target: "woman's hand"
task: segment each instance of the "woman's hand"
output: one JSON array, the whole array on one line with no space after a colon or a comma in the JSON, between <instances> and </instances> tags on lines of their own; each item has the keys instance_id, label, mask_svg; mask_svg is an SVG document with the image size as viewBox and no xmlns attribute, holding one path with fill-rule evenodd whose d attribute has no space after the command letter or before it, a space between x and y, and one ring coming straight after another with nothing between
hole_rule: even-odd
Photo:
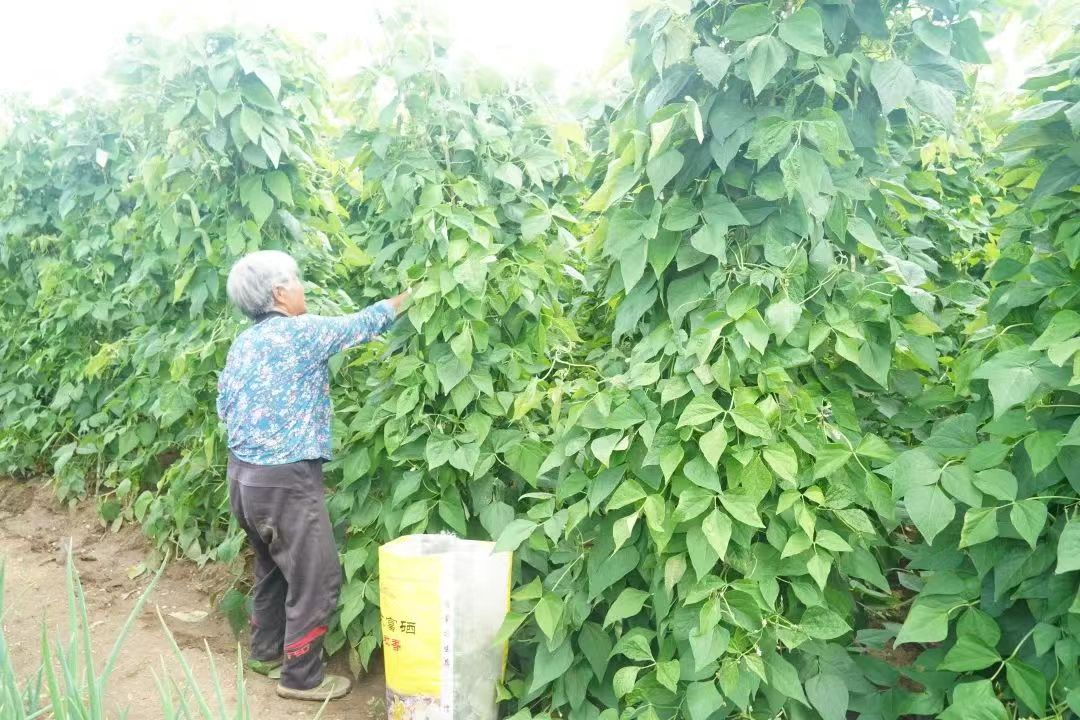
<instances>
[{"instance_id":1,"label":"woman's hand","mask_svg":"<svg viewBox=\"0 0 1080 720\"><path fill-rule=\"evenodd\" d=\"M396 296L389 298L389 302L393 308L396 315L397 313L399 316L403 307L411 296L412 292L411 288Z\"/></svg>"}]
</instances>

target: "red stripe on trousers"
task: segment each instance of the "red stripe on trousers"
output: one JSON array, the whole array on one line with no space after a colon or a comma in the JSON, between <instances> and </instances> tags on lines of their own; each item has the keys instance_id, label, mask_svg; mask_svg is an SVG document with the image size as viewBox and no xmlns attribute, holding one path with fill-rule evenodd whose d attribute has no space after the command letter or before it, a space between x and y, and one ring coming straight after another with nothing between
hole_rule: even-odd
<instances>
[{"instance_id":1,"label":"red stripe on trousers","mask_svg":"<svg viewBox=\"0 0 1080 720\"><path fill-rule=\"evenodd\" d=\"M327 630L327 626L318 626L298 640L285 646L286 650L294 649L309 643L326 634Z\"/></svg>"}]
</instances>

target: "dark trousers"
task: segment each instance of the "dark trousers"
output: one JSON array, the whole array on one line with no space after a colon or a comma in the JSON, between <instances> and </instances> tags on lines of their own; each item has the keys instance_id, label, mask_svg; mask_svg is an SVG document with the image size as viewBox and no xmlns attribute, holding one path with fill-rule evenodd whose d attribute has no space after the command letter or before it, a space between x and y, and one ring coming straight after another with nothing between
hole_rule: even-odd
<instances>
[{"instance_id":1,"label":"dark trousers","mask_svg":"<svg viewBox=\"0 0 1080 720\"><path fill-rule=\"evenodd\" d=\"M328 620L337 605L341 582L341 569L325 503L322 461L306 461L270 466L253 465L229 456L228 471L231 510L246 534L255 556L253 611L251 634L251 655L258 660L273 660L285 655L280 684L293 689L309 689L323 682L325 668L321 650Z\"/></svg>"}]
</instances>

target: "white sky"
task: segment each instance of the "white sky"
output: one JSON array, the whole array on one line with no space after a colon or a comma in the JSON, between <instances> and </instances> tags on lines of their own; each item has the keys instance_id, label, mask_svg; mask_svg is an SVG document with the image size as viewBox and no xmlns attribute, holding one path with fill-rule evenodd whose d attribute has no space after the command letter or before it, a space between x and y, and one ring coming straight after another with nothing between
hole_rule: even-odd
<instances>
[{"instance_id":1,"label":"white sky","mask_svg":"<svg viewBox=\"0 0 1080 720\"><path fill-rule=\"evenodd\" d=\"M392 6L395 0L9 0L0 27L0 94L23 91L42 101L65 89L82 89L104 74L110 54L120 46L126 33L141 31L173 35L225 25L280 27L301 34L320 31L331 35L326 47L341 47L340 41L355 39L351 47L363 47L365 37L373 37L376 8ZM590 83L600 70L607 68L623 46L631 0L425 0L449 20L455 48L465 49L479 60L513 75L548 69L562 92L581 82ZM1068 26L1080 8L1078 0L1030 0L1035 32L1014 21L988 45L996 64L979 75L985 87L1014 92L1030 67L1043 61L1046 41ZM333 72L352 73L357 58L335 52Z\"/></svg>"},{"instance_id":2,"label":"white sky","mask_svg":"<svg viewBox=\"0 0 1080 720\"><path fill-rule=\"evenodd\" d=\"M352 35L362 39L372 32L375 9L391 4L393 0L13 0L5 6L0 32L0 92L27 92L37 99L45 99L64 89L76 89L103 75L111 52L119 47L128 32L145 30L158 34L173 34L225 25L278 26L296 33L327 32L335 39ZM455 45L468 48L478 59L510 73L530 73L539 68L550 68L559 86L565 87L603 68L623 39L629 11L629 0L427 0L448 18Z\"/></svg>"}]
</instances>

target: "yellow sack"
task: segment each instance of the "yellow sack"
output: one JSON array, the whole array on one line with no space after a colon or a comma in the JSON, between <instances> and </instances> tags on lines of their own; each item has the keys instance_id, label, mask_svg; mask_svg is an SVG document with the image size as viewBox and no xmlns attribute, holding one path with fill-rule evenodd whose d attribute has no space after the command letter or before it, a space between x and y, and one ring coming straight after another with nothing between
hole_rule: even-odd
<instances>
[{"instance_id":1,"label":"yellow sack","mask_svg":"<svg viewBox=\"0 0 1080 720\"><path fill-rule=\"evenodd\" d=\"M504 673L507 645L496 645L495 639L509 609L511 574L511 553L494 553L494 543L463 540L447 535L410 535L392 541L379 549L380 599L389 720L497 720L496 684Z\"/></svg>"}]
</instances>

